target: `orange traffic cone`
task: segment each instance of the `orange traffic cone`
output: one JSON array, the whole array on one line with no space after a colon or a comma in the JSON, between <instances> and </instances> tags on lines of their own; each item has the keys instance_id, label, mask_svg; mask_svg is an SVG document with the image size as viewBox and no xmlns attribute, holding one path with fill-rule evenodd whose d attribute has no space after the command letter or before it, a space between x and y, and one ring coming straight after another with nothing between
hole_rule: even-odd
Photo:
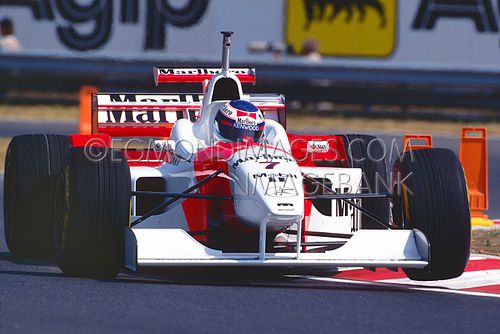
<instances>
[{"instance_id":1,"label":"orange traffic cone","mask_svg":"<svg viewBox=\"0 0 500 334\"><path fill-rule=\"evenodd\" d=\"M471 214L471 224L477 226L493 226L494 224L484 212L488 209L488 169L487 132L487 128L462 128L460 142L459 158L462 164L466 176L469 195L469 199Z\"/></svg>"},{"instance_id":2,"label":"orange traffic cone","mask_svg":"<svg viewBox=\"0 0 500 334\"><path fill-rule=\"evenodd\" d=\"M98 92L98 88L91 86L82 86L80 90L79 99L79 134L92 134L92 95Z\"/></svg>"},{"instance_id":3,"label":"orange traffic cone","mask_svg":"<svg viewBox=\"0 0 500 334\"><path fill-rule=\"evenodd\" d=\"M432 136L428 134L407 134L405 135L404 136L404 149L405 153L407 151L421 149L432 148L433 146L432 140Z\"/></svg>"}]
</instances>

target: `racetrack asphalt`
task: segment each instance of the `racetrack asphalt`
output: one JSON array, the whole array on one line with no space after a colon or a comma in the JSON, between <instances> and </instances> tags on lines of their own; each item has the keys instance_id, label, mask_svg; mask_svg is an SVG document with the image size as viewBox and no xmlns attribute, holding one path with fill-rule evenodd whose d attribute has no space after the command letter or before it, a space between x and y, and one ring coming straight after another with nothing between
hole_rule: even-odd
<instances>
[{"instance_id":1,"label":"racetrack asphalt","mask_svg":"<svg viewBox=\"0 0 500 334\"><path fill-rule=\"evenodd\" d=\"M0 210L0 333L53 332L87 333L92 332L156 332L189 333L194 332L215 333L236 332L240 333L351 332L396 332L400 333L445 332L455 333L464 332L496 333L500 325L500 298L471 296L344 283L320 283L267 272L243 271L189 271L181 273L166 271L138 275L128 272L120 274L117 279L109 281L63 277L55 263L13 259L7 249L3 233L3 210ZM3 189L3 179L0 174L0 188ZM3 206L3 192L0 192L0 202Z\"/></svg>"}]
</instances>

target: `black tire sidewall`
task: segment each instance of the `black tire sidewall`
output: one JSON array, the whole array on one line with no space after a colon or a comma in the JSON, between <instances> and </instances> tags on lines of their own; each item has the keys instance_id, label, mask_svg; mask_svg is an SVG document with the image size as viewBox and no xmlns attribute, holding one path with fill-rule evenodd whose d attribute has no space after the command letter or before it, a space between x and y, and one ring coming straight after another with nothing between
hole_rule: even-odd
<instances>
[{"instance_id":1,"label":"black tire sidewall","mask_svg":"<svg viewBox=\"0 0 500 334\"><path fill-rule=\"evenodd\" d=\"M397 202L393 205L395 223L403 228L403 222L398 219L403 219L405 229L418 229L426 235L430 244L430 265L424 269L406 269L405 271L410 278L417 280L425 280L448 279L461 275L467 263L470 253L470 215L466 183L462 167L456 156L452 151L444 149L425 149L406 153L402 161L398 158L393 169L393 179L397 179L396 173L400 173L402 179L411 174L404 183L407 188L407 201L402 194L395 193ZM401 211L399 216L397 211Z\"/></svg>"},{"instance_id":2,"label":"black tire sidewall","mask_svg":"<svg viewBox=\"0 0 500 334\"><path fill-rule=\"evenodd\" d=\"M58 174L62 162L62 158L69 145L69 138L65 136L43 135L26 135L14 137L8 147L5 164L4 207L4 224L6 243L15 257L40 258L45 259L53 256L52 222L53 207L52 203L54 192L54 175Z\"/></svg>"},{"instance_id":3,"label":"black tire sidewall","mask_svg":"<svg viewBox=\"0 0 500 334\"><path fill-rule=\"evenodd\" d=\"M129 222L130 212L130 172L126 161L120 151L112 154L121 162L112 162L110 152L102 161L90 161L86 155L84 148L73 148L68 155L67 162L60 185L64 187L64 199L57 201L66 207L64 224L64 237L56 230L54 234L60 238L56 244L59 266L66 276L72 276L102 278L114 278L124 267L124 231ZM60 213L62 208L57 208Z\"/></svg>"}]
</instances>

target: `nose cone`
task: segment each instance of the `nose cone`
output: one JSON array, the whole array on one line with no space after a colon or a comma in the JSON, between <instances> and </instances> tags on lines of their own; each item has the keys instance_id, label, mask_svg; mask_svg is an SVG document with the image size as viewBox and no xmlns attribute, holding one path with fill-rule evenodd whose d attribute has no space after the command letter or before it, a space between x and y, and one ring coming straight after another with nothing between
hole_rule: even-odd
<instances>
[{"instance_id":1,"label":"nose cone","mask_svg":"<svg viewBox=\"0 0 500 334\"><path fill-rule=\"evenodd\" d=\"M300 169L294 159L284 152L265 154L250 154L243 157L237 157L230 167L232 171L234 203L236 215L245 223L250 226L258 227L263 220L269 220L269 226L278 230L302 219L304 214L304 200L303 181Z\"/></svg>"}]
</instances>

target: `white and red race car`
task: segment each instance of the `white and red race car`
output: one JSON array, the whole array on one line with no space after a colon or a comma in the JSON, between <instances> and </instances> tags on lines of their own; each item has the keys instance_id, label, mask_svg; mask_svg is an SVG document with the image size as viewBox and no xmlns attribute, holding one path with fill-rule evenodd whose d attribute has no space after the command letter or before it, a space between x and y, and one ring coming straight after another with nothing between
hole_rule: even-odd
<instances>
[{"instance_id":1,"label":"white and red race car","mask_svg":"<svg viewBox=\"0 0 500 334\"><path fill-rule=\"evenodd\" d=\"M425 149L406 152L397 159L388 178L381 140L365 135L299 135L287 133L284 96L271 94L244 95L241 83L255 83L255 70L245 68L229 69L230 33L224 33L222 69L189 69L155 68L155 83L199 82L203 84L202 94L171 94L99 93L93 96L92 134L59 135L27 135L14 137L8 149L5 171L5 234L9 249L17 257L55 257L64 275L95 277L115 277L124 267L133 270L150 267L183 266L258 266L308 269L350 267L375 267L403 268L410 278L421 280L447 279L461 275L468 261L470 244L470 219L467 190L462 168L454 153L443 149ZM214 140L214 116L224 105L233 100L249 100L265 114L265 128L262 139L227 142Z\"/></svg>"}]
</instances>

